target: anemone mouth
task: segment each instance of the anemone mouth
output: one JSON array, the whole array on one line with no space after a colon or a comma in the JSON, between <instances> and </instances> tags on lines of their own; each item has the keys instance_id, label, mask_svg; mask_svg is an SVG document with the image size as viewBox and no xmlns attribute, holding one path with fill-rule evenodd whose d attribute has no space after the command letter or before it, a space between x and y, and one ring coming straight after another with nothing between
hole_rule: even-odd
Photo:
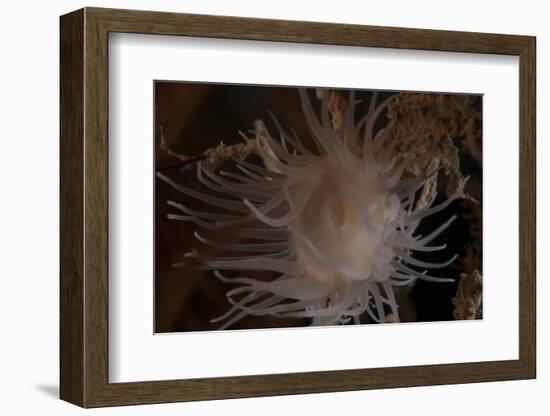
<instances>
[{"instance_id":1,"label":"anemone mouth","mask_svg":"<svg viewBox=\"0 0 550 416\"><path fill-rule=\"evenodd\" d=\"M301 213L296 218L292 225L291 231L296 259L306 274L320 283L332 283L339 277L345 277L352 274L358 278L366 279L370 277L374 265L381 260L378 254L380 245L384 243L382 235L366 223L365 216L370 216L370 222L378 229L383 228L386 195L372 179L365 175L354 175L345 170L332 168L329 164L319 173L319 180L312 182L309 192L310 196ZM349 273L342 273L347 269Z\"/></svg>"},{"instance_id":2,"label":"anemone mouth","mask_svg":"<svg viewBox=\"0 0 550 416\"><path fill-rule=\"evenodd\" d=\"M389 308L395 319L399 320L398 306L393 291L394 286L408 285L418 279L440 282L447 281L416 269L444 267L455 259L442 263L430 263L417 260L413 252L434 251L443 248L428 245L452 223L453 217L425 236L416 235L416 229L422 219L444 209L455 199L461 196L464 184L446 201L438 205L415 209L415 196L427 178L401 179L409 160L394 167L388 157L375 158L373 152L374 124L390 99L377 106L375 93L370 104L368 113L356 123L354 115L355 99L351 92L343 124L337 131L330 125L326 97L321 100L321 113L318 117L305 90L300 90L302 108L317 152L309 151L297 137L290 135L278 124L280 140L275 140L258 122L254 141L263 166L241 160L233 160L240 173L210 172L197 164L197 179L213 193L203 193L181 186L161 173L157 175L183 194L213 207L213 212L193 211L183 204L168 202L178 213L169 215L171 219L192 222L198 227L214 233L226 232L230 225L240 225L232 232L239 242L222 246L228 252L247 252L245 256L227 255L209 257L195 251L186 254L184 260L174 263L176 267L188 266L190 260L195 261L195 267L210 270L224 283L238 285L226 293L231 309L214 322L223 322L221 328L227 328L247 315L270 315L278 317L308 317L313 325L360 323L364 313L374 322L384 322L385 308ZM228 278L219 270L276 272L279 277L266 282L244 277ZM220 247L220 245L196 233L196 238L203 244ZM219 214L215 209L223 208L227 213Z\"/></svg>"}]
</instances>

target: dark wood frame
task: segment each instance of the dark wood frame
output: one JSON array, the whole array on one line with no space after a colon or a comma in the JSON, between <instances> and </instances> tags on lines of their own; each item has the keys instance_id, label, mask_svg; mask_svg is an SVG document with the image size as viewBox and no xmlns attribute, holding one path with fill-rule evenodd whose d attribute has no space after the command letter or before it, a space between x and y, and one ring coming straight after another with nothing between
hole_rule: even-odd
<instances>
[{"instance_id":1,"label":"dark wood frame","mask_svg":"<svg viewBox=\"0 0 550 416\"><path fill-rule=\"evenodd\" d=\"M522 36L273 20L90 8L84 8L61 17L61 96L61 201L60 368L60 395L63 400L85 407L91 407L338 391L536 378L535 287L535 112L536 100L535 59L535 37ZM519 360L283 374L127 383L109 383L108 376L108 51L109 32L120 32L289 42L513 55L519 56L520 68L520 179Z\"/></svg>"}]
</instances>

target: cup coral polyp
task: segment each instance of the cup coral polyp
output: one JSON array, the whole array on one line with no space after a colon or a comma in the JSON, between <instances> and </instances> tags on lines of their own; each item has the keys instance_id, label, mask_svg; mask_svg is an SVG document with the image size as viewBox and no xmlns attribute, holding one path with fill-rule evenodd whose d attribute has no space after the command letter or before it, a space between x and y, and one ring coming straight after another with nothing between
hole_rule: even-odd
<instances>
[{"instance_id":1,"label":"cup coral polyp","mask_svg":"<svg viewBox=\"0 0 550 416\"><path fill-rule=\"evenodd\" d=\"M261 122L257 122L255 139L257 153L264 166L241 160L233 160L240 173L222 171L215 173L197 165L197 177L213 194L206 194L187 188L159 173L159 177L186 195L218 208L208 212L193 211L184 204L168 201L180 213L168 215L171 219L194 222L200 228L216 232L230 230L240 240L236 244L222 244L195 233L196 238L202 242L244 256L230 255L210 258L193 250L184 257L196 259L200 268L212 270L222 281L238 285L226 293L232 306L226 314L213 320L223 322L222 328L226 328L249 314L311 318L312 325L331 325L351 322L360 323L365 312L376 322L384 322L384 304L388 307L395 319L400 320L393 287L407 285L418 279L440 282L452 280L429 275L417 268L433 269L447 267L456 256L443 263L429 263L415 259L415 253L442 250L446 245L432 246L431 242L448 227L455 218L451 217L426 236L417 235L416 231L422 219L444 209L463 193L464 180L453 195L439 205L432 206L433 200L422 208L415 207L416 195L433 172L427 172L425 177L401 179L410 160L395 165L391 146L375 158L373 151L375 122L391 98L376 106L376 92L372 96L368 113L356 122L355 115L355 95L351 91L347 108L338 127L334 128L330 120L327 94L323 93L320 117L316 114L306 90L300 90L301 103L315 149L309 149L294 135L289 134L277 123L279 140L275 140ZM279 276L270 282L243 277L225 277L220 270L260 270L276 272ZM185 266L187 262L178 262L175 267Z\"/></svg>"}]
</instances>

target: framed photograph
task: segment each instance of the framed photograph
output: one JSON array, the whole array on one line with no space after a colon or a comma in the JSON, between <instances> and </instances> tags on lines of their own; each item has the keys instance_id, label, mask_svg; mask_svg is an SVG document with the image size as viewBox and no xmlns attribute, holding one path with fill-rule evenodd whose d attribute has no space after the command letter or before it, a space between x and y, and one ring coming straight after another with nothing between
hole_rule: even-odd
<instances>
[{"instance_id":1,"label":"framed photograph","mask_svg":"<svg viewBox=\"0 0 550 416\"><path fill-rule=\"evenodd\" d=\"M84 8L61 17L61 398L83 407L92 407L523 379L536 377L535 286L535 37L91 8Z\"/></svg>"}]
</instances>

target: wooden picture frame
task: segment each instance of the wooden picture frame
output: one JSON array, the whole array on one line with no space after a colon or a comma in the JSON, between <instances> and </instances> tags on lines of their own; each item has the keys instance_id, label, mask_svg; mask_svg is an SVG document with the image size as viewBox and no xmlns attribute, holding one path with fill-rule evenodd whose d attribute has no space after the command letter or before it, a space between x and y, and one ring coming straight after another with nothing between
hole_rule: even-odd
<instances>
[{"instance_id":1,"label":"wooden picture frame","mask_svg":"<svg viewBox=\"0 0 550 416\"><path fill-rule=\"evenodd\" d=\"M60 367L60 395L62 399L83 407L93 407L342 391L536 378L535 281L535 196L535 92L535 37L335 24L91 8L84 8L61 17L61 93L61 170ZM509 55L519 56L520 84L520 176L519 359L515 360L298 373L123 383L109 383L108 372L108 67L108 36L110 32L305 43Z\"/></svg>"}]
</instances>

